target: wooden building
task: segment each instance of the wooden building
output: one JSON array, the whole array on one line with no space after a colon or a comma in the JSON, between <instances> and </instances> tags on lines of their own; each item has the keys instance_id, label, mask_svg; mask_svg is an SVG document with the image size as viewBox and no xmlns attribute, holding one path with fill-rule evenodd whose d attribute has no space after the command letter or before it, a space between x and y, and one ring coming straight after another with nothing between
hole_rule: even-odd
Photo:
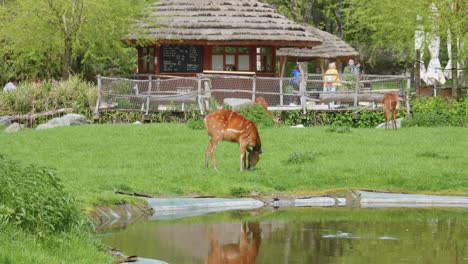
<instances>
[{"instance_id":1,"label":"wooden building","mask_svg":"<svg viewBox=\"0 0 468 264\"><path fill-rule=\"evenodd\" d=\"M321 40L303 26L295 23L279 13L269 5L253 0L160 0L149 7L149 17L138 22L138 26L130 42L138 48L138 70L140 74L154 74L188 76L192 76L205 71L221 73L254 73L258 76L277 76L276 61L276 49L286 47L294 47L298 48L311 47L321 44Z\"/></svg>"},{"instance_id":2,"label":"wooden building","mask_svg":"<svg viewBox=\"0 0 468 264\"><path fill-rule=\"evenodd\" d=\"M338 37L334 35L311 26L305 26L307 32L319 38L323 43L312 48L282 48L277 51L277 55L281 62L282 67L286 61L294 61L298 62L327 60L336 62L339 70L347 60L356 58L360 55L354 48ZM324 69L320 69L321 73L325 70ZM316 63L317 67L321 63Z\"/></svg>"}]
</instances>

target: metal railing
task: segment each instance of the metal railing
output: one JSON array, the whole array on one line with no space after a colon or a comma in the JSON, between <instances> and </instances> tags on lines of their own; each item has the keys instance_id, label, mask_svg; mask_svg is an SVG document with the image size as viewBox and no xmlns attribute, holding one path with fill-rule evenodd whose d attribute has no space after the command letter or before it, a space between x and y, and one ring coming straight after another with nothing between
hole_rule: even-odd
<instances>
[{"instance_id":1,"label":"metal railing","mask_svg":"<svg viewBox=\"0 0 468 264\"><path fill-rule=\"evenodd\" d=\"M311 110L338 109L350 109L358 107L360 103L374 106L381 101L384 92L397 92L408 97L410 81L409 77L401 75L379 75L337 76L331 81L324 74L309 74L299 78L269 77L205 74L200 74L195 77L187 77L160 75L147 75L132 79L122 78L115 78L98 76L98 98L95 109L95 114L104 109L116 109L126 111L140 111L146 114L150 112L173 110L171 111L199 110L202 114L209 110L209 100L214 100L221 106L226 98L234 98L254 101L258 97L263 97L271 110L295 110L300 109L304 112ZM331 90L329 84L336 88Z\"/></svg>"}]
</instances>

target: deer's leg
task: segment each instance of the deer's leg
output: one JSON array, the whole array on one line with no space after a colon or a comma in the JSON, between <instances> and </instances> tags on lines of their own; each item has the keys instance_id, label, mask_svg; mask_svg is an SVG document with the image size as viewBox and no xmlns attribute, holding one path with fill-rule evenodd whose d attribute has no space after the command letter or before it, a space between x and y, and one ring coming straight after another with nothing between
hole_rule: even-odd
<instances>
[{"instance_id":1,"label":"deer's leg","mask_svg":"<svg viewBox=\"0 0 468 264\"><path fill-rule=\"evenodd\" d=\"M244 171L243 170L246 166L246 152L247 144L242 142L240 144L240 171Z\"/></svg>"},{"instance_id":2,"label":"deer's leg","mask_svg":"<svg viewBox=\"0 0 468 264\"><path fill-rule=\"evenodd\" d=\"M389 119L389 114L390 114L388 110L388 109L385 108L384 110L385 116L385 129L388 129L388 125L390 124L388 124L390 117Z\"/></svg>"},{"instance_id":3,"label":"deer's leg","mask_svg":"<svg viewBox=\"0 0 468 264\"><path fill-rule=\"evenodd\" d=\"M207 149L205 153L205 164L207 168L208 166L208 162L210 155L211 157L211 159L214 169L217 170L216 162L215 157L215 151L220 139L219 137L211 137Z\"/></svg>"},{"instance_id":4,"label":"deer's leg","mask_svg":"<svg viewBox=\"0 0 468 264\"><path fill-rule=\"evenodd\" d=\"M393 128L396 130L397 129L396 118L397 113L396 109L393 109L392 113L393 121Z\"/></svg>"}]
</instances>

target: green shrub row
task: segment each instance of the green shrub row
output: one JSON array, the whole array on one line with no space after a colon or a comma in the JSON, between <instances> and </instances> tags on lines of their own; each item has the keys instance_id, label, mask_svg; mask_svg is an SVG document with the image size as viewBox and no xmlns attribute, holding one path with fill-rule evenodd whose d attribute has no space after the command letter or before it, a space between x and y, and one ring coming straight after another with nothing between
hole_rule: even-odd
<instances>
[{"instance_id":1,"label":"green shrub row","mask_svg":"<svg viewBox=\"0 0 468 264\"><path fill-rule=\"evenodd\" d=\"M31 113L35 113L49 111L64 108L72 108L74 112L84 114L89 112L89 106L95 104L97 96L95 85L82 81L79 77L75 76L66 81L55 82L45 82L41 84L29 83L20 83L15 91L6 93L0 93L0 115L26 114Z\"/></svg>"},{"instance_id":2,"label":"green shrub row","mask_svg":"<svg viewBox=\"0 0 468 264\"><path fill-rule=\"evenodd\" d=\"M21 229L41 236L52 233L67 232L78 229L83 230L84 227L89 227L86 218L73 197L66 193L60 179L55 174L52 170L31 165L24 165L0 155L0 185L2 189L0 193L0 226L11 225L15 226Z\"/></svg>"},{"instance_id":3,"label":"green shrub row","mask_svg":"<svg viewBox=\"0 0 468 264\"><path fill-rule=\"evenodd\" d=\"M417 98L411 101L412 113L412 117L405 120L403 126L419 126L423 127L444 126L455 126L466 127L468 124L468 98L466 97L461 100L449 100L439 97L424 97L420 98Z\"/></svg>"}]
</instances>

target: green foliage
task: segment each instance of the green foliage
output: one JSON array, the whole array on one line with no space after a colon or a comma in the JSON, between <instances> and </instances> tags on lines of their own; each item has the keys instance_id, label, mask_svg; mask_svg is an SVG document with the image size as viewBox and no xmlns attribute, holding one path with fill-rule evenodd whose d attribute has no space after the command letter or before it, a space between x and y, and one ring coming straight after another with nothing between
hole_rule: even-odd
<instances>
[{"instance_id":1,"label":"green foliage","mask_svg":"<svg viewBox=\"0 0 468 264\"><path fill-rule=\"evenodd\" d=\"M262 107L260 104L251 104L243 106L237 111L247 118L256 123L257 127L261 128L272 127L275 125L273 118L269 115L267 113Z\"/></svg>"},{"instance_id":2,"label":"green foliage","mask_svg":"<svg viewBox=\"0 0 468 264\"><path fill-rule=\"evenodd\" d=\"M0 83L4 83L9 76L16 76L20 79L58 79L62 74L64 67L72 66L70 71L91 79L98 73L105 75L126 74L132 74L136 66L136 48L127 48L123 40L127 39L130 32L134 35L140 34L131 28L131 24L138 18L142 18L143 6L149 2L145 0L103 0L99 1L83 0L70 1L66 0L57 0L35 1L17 0L15 1L7 1L0 5L0 38L2 45L0 52ZM71 50L71 65L66 59L67 47Z\"/></svg>"},{"instance_id":3,"label":"green foliage","mask_svg":"<svg viewBox=\"0 0 468 264\"><path fill-rule=\"evenodd\" d=\"M3 191L0 194L0 200L2 203L0 206L0 225L10 224L18 227L22 229L42 236L49 233L68 232L77 228L84 228L86 222L84 216L80 210L75 199L65 192L61 181L52 170L45 168L30 165L26 166L6 158L0 154L0 185Z\"/></svg>"},{"instance_id":4,"label":"green foliage","mask_svg":"<svg viewBox=\"0 0 468 264\"><path fill-rule=\"evenodd\" d=\"M360 43L370 43L369 49L372 62L377 59L376 55L383 51L390 51L401 60L409 63L414 62L415 54L414 44L415 30L419 28L423 29L428 33L435 32L443 38L441 39L446 39L448 30L450 30L453 39L460 38L460 43L464 43L465 47L461 48L457 59L460 61L466 61L468 54L466 51L468 37L466 33L466 15L463 6L460 6L462 1L437 0L433 1L424 0L422 1L390 0L346 0L343 4L347 7L344 9L345 25L348 41ZM431 9L432 3L438 8L438 15L434 15ZM428 40L424 45L429 45ZM397 30L395 25L398 25Z\"/></svg>"},{"instance_id":5,"label":"green foliage","mask_svg":"<svg viewBox=\"0 0 468 264\"><path fill-rule=\"evenodd\" d=\"M449 100L439 97L423 97L414 99L411 103L413 114L411 118L404 121L403 125L408 127L413 126L421 126L425 127L438 126L457 126L466 127L468 123L468 98L465 97L464 99L459 101L455 100Z\"/></svg>"},{"instance_id":6,"label":"green foliage","mask_svg":"<svg viewBox=\"0 0 468 264\"><path fill-rule=\"evenodd\" d=\"M249 196L249 190L248 190L243 187L234 187L230 189L230 195L234 197L238 197L239 198Z\"/></svg>"},{"instance_id":7,"label":"green foliage","mask_svg":"<svg viewBox=\"0 0 468 264\"><path fill-rule=\"evenodd\" d=\"M290 154L287 160L287 163L290 164L300 164L308 162L311 162L315 160L317 153L312 151L309 151L305 152L294 152Z\"/></svg>"},{"instance_id":8,"label":"green foliage","mask_svg":"<svg viewBox=\"0 0 468 264\"><path fill-rule=\"evenodd\" d=\"M26 82L20 83L15 91L6 93L0 93L0 115L7 115L33 113L48 111L64 108L72 108L74 112L82 113L86 113L91 105L94 105L97 97L96 89L94 85L83 81L75 75L67 81L53 82L46 82L42 84L38 84Z\"/></svg>"},{"instance_id":9,"label":"green foliage","mask_svg":"<svg viewBox=\"0 0 468 264\"><path fill-rule=\"evenodd\" d=\"M382 111L374 111L364 110L353 116L353 112L321 112L309 111L304 117L299 109L296 111L283 111L281 114L283 124L289 126L304 123L305 125L316 126L330 126L343 127L366 128L370 128L378 126L381 123L385 121L384 116ZM404 114L399 110L398 117Z\"/></svg>"},{"instance_id":10,"label":"green foliage","mask_svg":"<svg viewBox=\"0 0 468 264\"><path fill-rule=\"evenodd\" d=\"M193 119L189 121L188 122L187 124L189 128L196 130L200 130L205 129L204 120L202 119Z\"/></svg>"}]
</instances>

